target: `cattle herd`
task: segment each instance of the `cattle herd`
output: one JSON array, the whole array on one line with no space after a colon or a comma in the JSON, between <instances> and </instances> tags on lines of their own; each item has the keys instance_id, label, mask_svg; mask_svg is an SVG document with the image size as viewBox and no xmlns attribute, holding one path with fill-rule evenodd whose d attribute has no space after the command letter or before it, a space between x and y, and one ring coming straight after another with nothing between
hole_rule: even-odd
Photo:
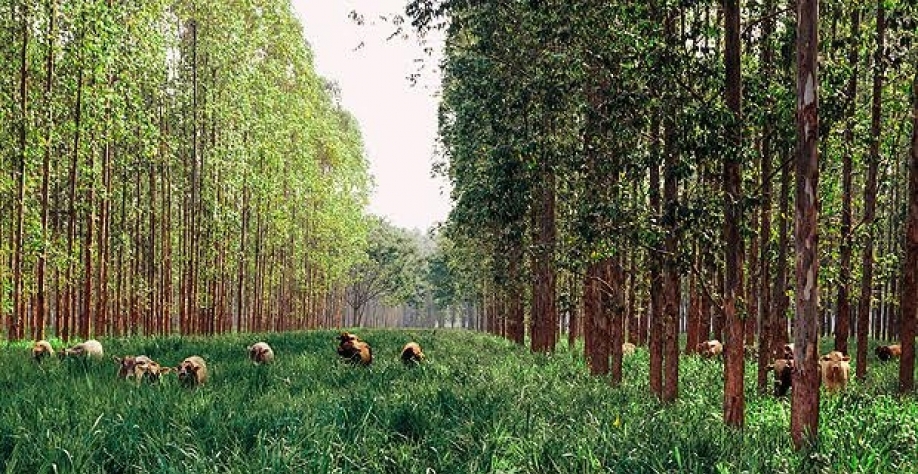
<instances>
[{"instance_id":1,"label":"cattle herd","mask_svg":"<svg viewBox=\"0 0 918 474\"><path fill-rule=\"evenodd\" d=\"M154 383L159 381L162 375L175 373L181 386L189 388L197 387L206 383L208 376L207 365L202 357L195 355L187 357L175 367L165 366L145 355L112 357L118 368L117 377L126 380L132 380L137 383L146 382ZM373 356L371 346L354 334L343 332L336 338L339 342L337 352L346 362L366 366L372 364ZM105 357L102 344L93 338L70 347L60 350L57 354L62 359L73 357L84 359L101 360ZM258 342L246 348L250 360L257 365L273 364L275 356L273 349L265 342ZM419 344L415 342L409 342L403 348L400 354L400 360L408 366L421 364L425 357ZM45 340L36 341L31 350L33 360L39 363L55 354L52 344Z\"/></svg>"},{"instance_id":2,"label":"cattle herd","mask_svg":"<svg viewBox=\"0 0 918 474\"><path fill-rule=\"evenodd\" d=\"M195 355L185 358L177 367L165 366L145 355L113 357L118 366L118 378L138 382L158 382L162 375L175 373L181 386L196 387L207 382L207 365L202 357ZM837 392L844 389L849 378L850 366L850 357L838 351L832 351L820 357L819 364L822 385L830 392ZM343 332L337 337L338 342L337 353L345 362L368 367L373 362L373 353L370 345L353 333ZM774 396L785 396L792 387L792 377L795 370L794 355L794 343L784 345L782 354L767 367L774 375ZM58 352L59 358L76 357L100 360L104 357L102 344L98 340L91 339ZM260 365L273 363L275 356L273 349L266 342L258 342L246 348L251 362ZM421 364L425 357L418 342L408 342L401 350L399 358L406 365ZM710 359L722 355L724 347L719 340L709 340L697 344L696 351L701 357ZM32 356L37 363L56 352L48 341L40 340L33 345ZM875 352L879 360L886 361L899 358L901 349L899 345L878 346ZM637 347L631 343L623 343L622 348L623 355L633 355ZM754 358L758 352L754 346L744 346L745 357Z\"/></svg>"},{"instance_id":3,"label":"cattle herd","mask_svg":"<svg viewBox=\"0 0 918 474\"><path fill-rule=\"evenodd\" d=\"M831 351L820 358L818 366L823 387L829 392L838 392L844 389L848 382L850 369L850 356L838 351ZM773 372L774 380L774 395L780 397L785 396L792 387L792 375L796 371L794 359L794 343L784 344L781 355L774 360L766 369ZM717 340L709 340L697 344L696 351L702 358L713 358L723 353L723 344ZM901 349L899 345L878 346L875 352L879 360L886 361L899 358ZM744 353L747 358L754 358L757 354L756 348L752 346L744 346Z\"/></svg>"}]
</instances>

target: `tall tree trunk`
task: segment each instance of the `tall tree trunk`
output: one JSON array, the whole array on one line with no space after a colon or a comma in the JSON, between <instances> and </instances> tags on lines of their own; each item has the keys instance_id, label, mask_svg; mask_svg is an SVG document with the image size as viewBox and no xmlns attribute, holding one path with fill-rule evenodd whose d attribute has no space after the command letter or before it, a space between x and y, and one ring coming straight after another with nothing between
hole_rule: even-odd
<instances>
[{"instance_id":1,"label":"tall tree trunk","mask_svg":"<svg viewBox=\"0 0 918 474\"><path fill-rule=\"evenodd\" d=\"M795 348L794 356L796 370L793 376L793 396L791 410L791 435L796 448L801 449L810 441L817 439L818 429L820 375L818 371L819 301L818 277L819 265L817 222L818 218L818 179L819 175L818 158L818 81L817 66L818 44L818 0L798 0L797 47L797 109L796 114L798 143L795 210L796 283Z\"/></svg>"},{"instance_id":2,"label":"tall tree trunk","mask_svg":"<svg viewBox=\"0 0 918 474\"><path fill-rule=\"evenodd\" d=\"M734 148L725 157L723 173L724 207L724 237L726 245L725 266L725 280L723 308L726 325L724 377L724 420L727 425L739 428L743 428L745 406L743 373L744 369L743 345L745 327L743 317L737 307L737 293L741 291L741 278L739 272L742 264L741 255L743 244L739 229L743 216L741 204L742 197L740 164L742 152L741 78L740 63L740 0L724 0L725 28L726 104L733 114L731 125L728 129L728 139Z\"/></svg>"},{"instance_id":3,"label":"tall tree trunk","mask_svg":"<svg viewBox=\"0 0 918 474\"><path fill-rule=\"evenodd\" d=\"M855 145L854 140L855 115L857 102L857 81L858 83L860 9L858 5L853 5L851 15L851 42L848 57L848 61L851 68L846 94L847 105L845 114L846 122L843 151L841 236L835 336L835 350L848 354L848 341L850 333L850 281L852 250L852 208L851 197L853 192L852 187L852 156Z\"/></svg>"},{"instance_id":4,"label":"tall tree trunk","mask_svg":"<svg viewBox=\"0 0 918 474\"><path fill-rule=\"evenodd\" d=\"M663 316L663 299L661 293L661 288L663 283L661 250L653 247L648 254L650 279L649 290L651 311L650 316L649 339L649 378L651 390L658 399L663 399L663 335L664 331ZM658 114L653 114L651 126L651 162L649 166L649 196L651 212L656 222L660 222L661 212L660 177L660 160L661 156L659 147L660 120Z\"/></svg>"},{"instance_id":5,"label":"tall tree trunk","mask_svg":"<svg viewBox=\"0 0 918 474\"><path fill-rule=\"evenodd\" d=\"M36 266L36 319L32 336L35 340L44 339L46 308L45 280L48 239L48 228L49 208L48 204L50 163L54 125L53 103L54 59L54 49L56 9L56 0L50 0L48 7L48 38L45 86L46 118L45 152L42 164L41 203L41 227L42 243Z\"/></svg>"},{"instance_id":6,"label":"tall tree trunk","mask_svg":"<svg viewBox=\"0 0 918 474\"><path fill-rule=\"evenodd\" d=\"M533 352L553 352L557 334L556 288L554 265L554 250L556 235L555 212L555 173L543 160L537 184L535 183L533 207L533 241L535 245L532 257L532 270L534 274L532 290L532 315L531 348Z\"/></svg>"},{"instance_id":7,"label":"tall tree trunk","mask_svg":"<svg viewBox=\"0 0 918 474\"><path fill-rule=\"evenodd\" d=\"M862 252L862 270L861 293L858 311L857 346L856 377L861 380L866 379L867 367L867 339L871 313L873 290L873 280L874 224L876 208L877 179L879 159L879 144L881 128L881 108L884 67L883 52L885 33L885 12L883 0L877 0L876 29L877 41L874 62L872 93L870 149L869 150L867 175L864 187L864 211L863 224L866 229L866 236Z\"/></svg>"},{"instance_id":8,"label":"tall tree trunk","mask_svg":"<svg viewBox=\"0 0 918 474\"><path fill-rule=\"evenodd\" d=\"M908 165L908 213L905 243L906 253L903 269L902 313L900 317L899 330L902 351L899 372L899 391L903 394L911 393L914 389L915 343L916 321L918 317L918 71L916 71L912 84L912 98L913 102L912 115L912 129L911 150Z\"/></svg>"},{"instance_id":9,"label":"tall tree trunk","mask_svg":"<svg viewBox=\"0 0 918 474\"><path fill-rule=\"evenodd\" d=\"M9 340L14 341L22 338L25 308L24 295L23 267L24 259L24 226L25 182L26 164L28 153L28 71L27 53L29 38L29 18L28 5L24 4L21 7L21 34L22 42L19 81L20 102L19 107L19 141L18 160L14 174L16 182L15 225L13 248L13 313L9 323L7 335Z\"/></svg>"},{"instance_id":10,"label":"tall tree trunk","mask_svg":"<svg viewBox=\"0 0 918 474\"><path fill-rule=\"evenodd\" d=\"M680 308L680 280L678 266L679 240L678 235L678 180L677 176L678 152L675 142L676 138L676 124L670 119L664 124L665 146L664 158L665 164L664 187L665 217L663 221L666 225L664 247L666 254L663 265L663 353L664 375L663 402L674 402L678 396L679 339L678 327ZM672 113L667 115L672 118Z\"/></svg>"},{"instance_id":11,"label":"tall tree trunk","mask_svg":"<svg viewBox=\"0 0 918 474\"><path fill-rule=\"evenodd\" d=\"M521 242L513 243L510 257L509 268L510 274L509 283L511 291L509 297L507 312L508 319L507 330L508 338L514 342L521 345L524 344L525 332L523 293L522 277L520 267L523 257Z\"/></svg>"},{"instance_id":12,"label":"tall tree trunk","mask_svg":"<svg viewBox=\"0 0 918 474\"><path fill-rule=\"evenodd\" d=\"M603 299L602 294L605 291L601 282L603 275L603 262L596 261L589 264L583 284L584 324L585 329L584 333L585 356L592 375L603 375L609 373L609 361L607 325L604 320L606 316L602 303Z\"/></svg>"},{"instance_id":13,"label":"tall tree trunk","mask_svg":"<svg viewBox=\"0 0 918 474\"><path fill-rule=\"evenodd\" d=\"M773 359L771 348L774 320L771 308L771 289L769 283L771 268L770 262L772 195L772 163L773 159L772 146L772 114L767 113L763 121L761 141L761 161L760 168L762 196L759 233L760 237L759 276L758 278L760 302L760 321L758 339L759 353L757 363L757 389L759 393L765 393L768 387L767 368ZM771 44L771 39L774 32L775 22L772 16L775 8L775 0L766 0L763 7L764 21L762 27L762 47L761 52L762 70L766 87L770 87L772 83L774 60L774 51ZM774 101L769 98L766 101L766 110L773 109Z\"/></svg>"}]
</instances>

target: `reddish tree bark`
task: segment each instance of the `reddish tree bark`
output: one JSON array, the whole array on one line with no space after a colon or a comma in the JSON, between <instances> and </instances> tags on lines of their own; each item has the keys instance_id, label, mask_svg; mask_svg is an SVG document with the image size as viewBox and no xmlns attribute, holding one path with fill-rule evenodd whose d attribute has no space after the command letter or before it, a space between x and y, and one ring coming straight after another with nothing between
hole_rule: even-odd
<instances>
[{"instance_id":1,"label":"reddish tree bark","mask_svg":"<svg viewBox=\"0 0 918 474\"><path fill-rule=\"evenodd\" d=\"M723 309L726 326L724 376L724 420L727 425L739 428L743 427L745 405L743 372L744 368L743 350L745 323L737 307L737 293L742 292L742 258L743 242L739 231L742 218L741 201L742 197L740 164L742 147L741 85L740 56L740 9L739 0L724 0L725 27L726 104L733 114L731 126L727 128L728 138L734 149L725 158L723 172L724 208L724 238L726 245Z\"/></svg>"},{"instance_id":2,"label":"reddish tree bark","mask_svg":"<svg viewBox=\"0 0 918 474\"><path fill-rule=\"evenodd\" d=\"M918 72L916 72L912 84L913 107L912 112L912 132L911 149L908 165L908 214L905 240L906 254L904 265L904 271L902 301L902 313L899 326L902 352L901 356L899 377L900 381L899 390L902 394L911 393L914 389L915 343L916 321L918 317Z\"/></svg>"},{"instance_id":3,"label":"reddish tree bark","mask_svg":"<svg viewBox=\"0 0 918 474\"><path fill-rule=\"evenodd\" d=\"M797 47L797 139L795 221L796 274L795 351L794 355L796 371L793 376L793 395L791 409L791 436L796 448L801 449L818 436L819 388L820 377L818 372L819 302L818 276L819 264L817 223L818 219L818 180L819 176L818 157L818 81L817 66L818 44L818 0L798 0Z\"/></svg>"},{"instance_id":4,"label":"reddish tree bark","mask_svg":"<svg viewBox=\"0 0 918 474\"><path fill-rule=\"evenodd\" d=\"M881 128L883 69L883 52L885 32L885 12L883 0L877 0L877 19L876 23L877 45L875 53L872 89L871 128L867 175L864 187L864 208L863 225L867 229L862 256L862 269L861 292L858 311L857 346L856 377L862 381L867 377L867 340L870 321L873 293L874 230L873 226L876 215L876 200L879 157L879 144Z\"/></svg>"},{"instance_id":5,"label":"reddish tree bark","mask_svg":"<svg viewBox=\"0 0 918 474\"><path fill-rule=\"evenodd\" d=\"M848 57L851 70L846 92L847 105L845 114L847 123L844 135L844 150L842 156L842 194L841 235L839 265L839 275L837 299L837 308L835 332L835 350L848 354L848 341L850 333L850 281L852 250L852 220L851 197L853 193L852 186L852 156L855 145L854 140L854 133L858 75L860 8L856 5L851 8L851 41Z\"/></svg>"}]
</instances>

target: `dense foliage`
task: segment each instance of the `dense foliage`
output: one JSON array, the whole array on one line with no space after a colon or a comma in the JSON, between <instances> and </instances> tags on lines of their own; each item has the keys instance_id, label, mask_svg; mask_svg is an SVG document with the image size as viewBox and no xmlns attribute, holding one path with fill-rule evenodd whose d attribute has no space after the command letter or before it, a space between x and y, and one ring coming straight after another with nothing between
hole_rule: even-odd
<instances>
[{"instance_id":1,"label":"dense foliage","mask_svg":"<svg viewBox=\"0 0 918 474\"><path fill-rule=\"evenodd\" d=\"M234 329L275 329L332 324L341 312L345 274L363 250L366 233L364 210L370 186L360 133L354 117L340 108L325 81L314 72L311 53L290 4L280 0L259 0L255 2L5 0L0 2L0 152L0 310L8 338L41 337L49 326L63 337L129 333L212 332Z\"/></svg>"}]
</instances>

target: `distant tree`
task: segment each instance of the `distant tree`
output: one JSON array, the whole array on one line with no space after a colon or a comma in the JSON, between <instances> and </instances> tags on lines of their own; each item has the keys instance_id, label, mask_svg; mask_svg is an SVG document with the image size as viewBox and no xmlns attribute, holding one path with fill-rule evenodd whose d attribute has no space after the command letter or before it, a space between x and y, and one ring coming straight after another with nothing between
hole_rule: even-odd
<instances>
[{"instance_id":1,"label":"distant tree","mask_svg":"<svg viewBox=\"0 0 918 474\"><path fill-rule=\"evenodd\" d=\"M379 299L391 306L411 302L417 295L419 287L422 263L419 249L416 242L407 231L393 226L384 220L376 217L371 224L365 256L352 267L349 272L351 281L346 291L346 300L354 314L353 325L360 326L363 322L364 313L368 302Z\"/></svg>"}]
</instances>

